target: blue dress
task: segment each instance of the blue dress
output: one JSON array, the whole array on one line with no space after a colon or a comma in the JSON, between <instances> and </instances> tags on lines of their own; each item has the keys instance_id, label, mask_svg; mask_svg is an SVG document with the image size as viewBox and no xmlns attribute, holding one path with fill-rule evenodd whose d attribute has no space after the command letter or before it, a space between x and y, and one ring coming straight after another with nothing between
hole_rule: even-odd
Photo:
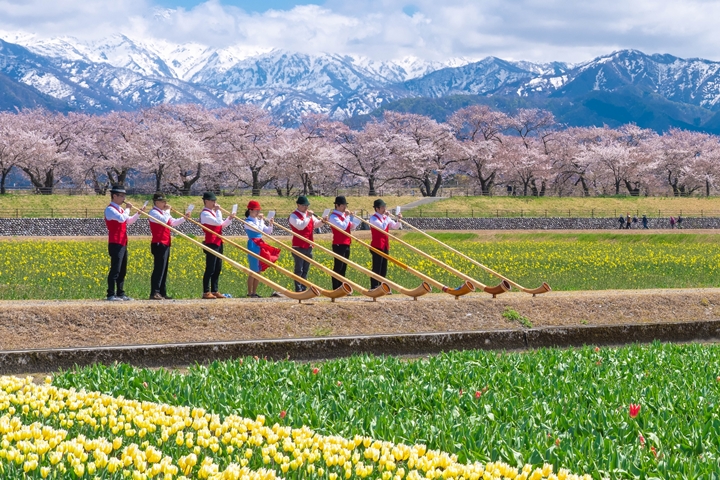
<instances>
[{"instance_id":1,"label":"blue dress","mask_svg":"<svg viewBox=\"0 0 720 480\"><path fill-rule=\"evenodd\" d=\"M245 231L248 237L247 247L250 251L259 255L261 250L259 245L258 245L252 240L262 238L262 234L246 226ZM248 264L251 271L256 272L260 272L260 261L256 258L248 254ZM245 219L246 222L255 226L260 230L265 230L265 222L256 218L249 217Z\"/></svg>"}]
</instances>

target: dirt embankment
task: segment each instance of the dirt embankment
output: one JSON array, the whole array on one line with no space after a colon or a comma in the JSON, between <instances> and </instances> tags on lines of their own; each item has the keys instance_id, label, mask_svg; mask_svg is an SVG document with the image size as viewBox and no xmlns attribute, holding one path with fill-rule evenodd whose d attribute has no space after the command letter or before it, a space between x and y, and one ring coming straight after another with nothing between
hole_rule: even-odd
<instances>
[{"instance_id":1,"label":"dirt embankment","mask_svg":"<svg viewBox=\"0 0 720 480\"><path fill-rule=\"evenodd\" d=\"M0 351L49 348L155 344L356 335L469 331L525 328L520 322L506 319L502 314L510 309L525 317L535 327L621 324L688 321L716 319L720 310L720 289L684 289L599 292L553 292L536 297L520 293L509 293L494 299L482 294L475 294L456 300L441 294L428 295L415 301L395 294L375 302L362 298L342 299L332 304L327 298L300 303L286 299L179 300L163 302L141 301L114 303L99 301L0 301Z\"/></svg>"}]
</instances>

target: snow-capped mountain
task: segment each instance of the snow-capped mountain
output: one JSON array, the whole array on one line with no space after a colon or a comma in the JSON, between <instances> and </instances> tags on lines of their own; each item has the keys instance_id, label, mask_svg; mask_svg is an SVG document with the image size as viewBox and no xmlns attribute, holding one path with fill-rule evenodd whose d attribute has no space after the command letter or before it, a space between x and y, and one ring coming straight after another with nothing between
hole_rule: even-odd
<instances>
[{"instance_id":1,"label":"snow-capped mountain","mask_svg":"<svg viewBox=\"0 0 720 480\"><path fill-rule=\"evenodd\" d=\"M541 64L488 57L479 61L462 58L433 62L411 57L389 61L379 61L352 55L328 54L304 54L279 50L232 47L217 49L194 43L179 45L160 40L137 40L121 35L94 42L85 42L69 37L47 39L25 34L0 33L0 84L0 88L11 88L37 104L45 103L94 112L147 107L161 103L199 103L211 108L238 102L255 103L293 120L308 112L323 112L339 119L371 112L396 100L411 97L441 98L454 95L535 99L538 105L545 99L578 99L595 92L617 92L629 88L680 104L690 104L705 110L720 111L720 62L698 59L683 59L667 55L649 55L633 50L623 50L576 65L559 62ZM24 102L8 94L8 102L0 102L0 108L22 107Z\"/></svg>"}]
</instances>

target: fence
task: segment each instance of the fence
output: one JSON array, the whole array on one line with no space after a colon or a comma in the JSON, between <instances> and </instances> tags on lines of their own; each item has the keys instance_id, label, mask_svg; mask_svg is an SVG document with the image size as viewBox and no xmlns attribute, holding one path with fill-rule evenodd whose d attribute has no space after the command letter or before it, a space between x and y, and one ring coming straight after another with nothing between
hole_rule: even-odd
<instances>
[{"instance_id":1,"label":"fence","mask_svg":"<svg viewBox=\"0 0 720 480\"><path fill-rule=\"evenodd\" d=\"M425 208L420 207L403 210L403 215L407 217L432 218L613 218L618 219L627 215L628 210L571 209L522 209L518 210L498 209L476 209L472 208L457 210ZM720 210L635 210L628 213L640 219L644 214L649 218L668 218L672 216L677 217L678 215L687 217L710 218L720 217Z\"/></svg>"}]
</instances>

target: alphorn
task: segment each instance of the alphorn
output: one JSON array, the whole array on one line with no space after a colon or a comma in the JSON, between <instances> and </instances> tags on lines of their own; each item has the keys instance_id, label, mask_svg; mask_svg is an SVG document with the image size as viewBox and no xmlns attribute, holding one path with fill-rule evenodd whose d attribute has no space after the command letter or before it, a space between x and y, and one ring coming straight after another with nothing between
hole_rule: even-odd
<instances>
[{"instance_id":1,"label":"alphorn","mask_svg":"<svg viewBox=\"0 0 720 480\"><path fill-rule=\"evenodd\" d=\"M348 284L344 282L341 286L334 290L326 290L291 272L280 266L270 262L253 252L230 239L225 236L217 234L207 227L191 218L188 218L191 222L200 227L205 231L213 234L247 254L259 260L278 271L284 275L304 285L309 288L314 287L319 291L322 296L330 298L334 301L334 299L353 294L353 288ZM171 208L172 211L180 215L183 215L176 210Z\"/></svg>"},{"instance_id":2,"label":"alphorn","mask_svg":"<svg viewBox=\"0 0 720 480\"><path fill-rule=\"evenodd\" d=\"M225 261L242 272L257 279L262 283L274 290L280 292L289 298L299 301L313 299L321 294L315 287L311 287L303 292L292 292L264 277L254 272L228 257L215 251L198 241L181 232L165 223L164 227L184 238L196 244L206 251ZM149 214L135 207L132 207L149 218Z\"/></svg>"},{"instance_id":3,"label":"alphorn","mask_svg":"<svg viewBox=\"0 0 720 480\"><path fill-rule=\"evenodd\" d=\"M317 243L297 234L275 222L275 226L308 243L331 256L345 263L363 273L379 281L381 285L372 290L367 290L368 294L374 292L379 288L386 289L382 286L388 286L405 295L412 297L416 300L420 296L429 293L431 289L430 285L424 282L415 289L408 289L377 274L346 258L341 256ZM314 260L307 257L313 265L316 265L326 273L340 280L347 281L354 288L362 293L362 287L354 283ZM385 294L391 293L387 290ZM276 239L277 243L281 241ZM296 254L300 253L293 251Z\"/></svg>"},{"instance_id":4,"label":"alphorn","mask_svg":"<svg viewBox=\"0 0 720 480\"><path fill-rule=\"evenodd\" d=\"M496 286L488 286L448 265L432 256L424 252L394 235L388 233L369 222L361 218L361 221L369 226L373 229L387 235L402 245L406 247L415 253L443 268L462 279L470 283L476 288L478 288L492 295L494 299L498 295L507 292L511 288L510 283L503 279L500 284Z\"/></svg>"},{"instance_id":5,"label":"alphorn","mask_svg":"<svg viewBox=\"0 0 720 480\"><path fill-rule=\"evenodd\" d=\"M379 250L349 233L337 227L328 221L327 223L333 230L337 231L363 245L371 251L385 258L404 270L419 278L428 284L434 286L442 291L458 298L474 291L476 287L471 283L466 281L460 286L454 289L446 286L439 282L409 266L397 259Z\"/></svg>"},{"instance_id":6,"label":"alphorn","mask_svg":"<svg viewBox=\"0 0 720 480\"><path fill-rule=\"evenodd\" d=\"M484 265L432 236L420 229L399 218L399 221L408 226L415 231L424 235L477 266L483 269L489 273L507 282L512 286L525 293L533 294L533 296L551 291L551 288L545 281L540 287L533 289L526 288Z\"/></svg>"}]
</instances>

